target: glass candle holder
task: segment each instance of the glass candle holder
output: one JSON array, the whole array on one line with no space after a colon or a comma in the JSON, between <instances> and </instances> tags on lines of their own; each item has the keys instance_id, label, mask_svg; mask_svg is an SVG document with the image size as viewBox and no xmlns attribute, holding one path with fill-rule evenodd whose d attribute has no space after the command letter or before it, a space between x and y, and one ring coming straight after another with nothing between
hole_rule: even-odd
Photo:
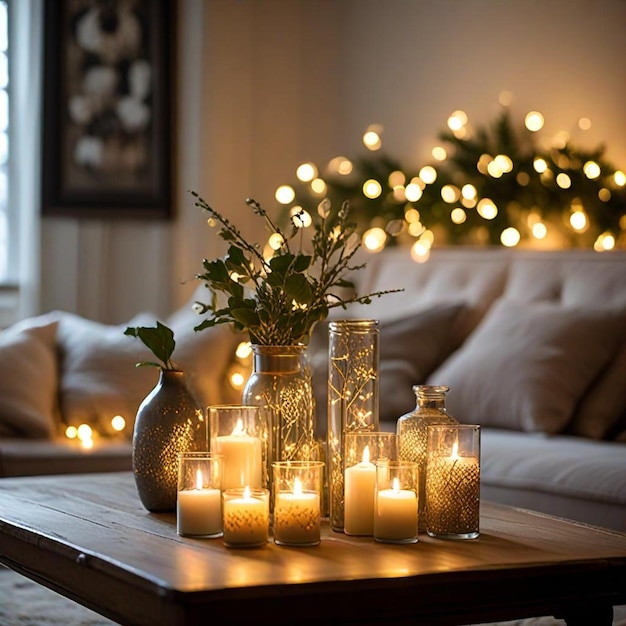
<instances>
[{"instance_id":1,"label":"glass candle holder","mask_svg":"<svg viewBox=\"0 0 626 626\"><path fill-rule=\"evenodd\" d=\"M242 488L248 486L252 488L268 488L267 447L269 436L268 428L263 420L259 407L242 405L213 405L208 407L209 437L210 450L224 456L223 489Z\"/></svg>"},{"instance_id":2,"label":"glass candle holder","mask_svg":"<svg viewBox=\"0 0 626 626\"><path fill-rule=\"evenodd\" d=\"M345 477L344 510L343 531L349 535L373 536L374 527L374 514L376 475L376 468L375 463L379 461L389 461L397 459L397 437L395 433L377 432L353 432L345 434Z\"/></svg>"},{"instance_id":3,"label":"glass candle holder","mask_svg":"<svg viewBox=\"0 0 626 626\"><path fill-rule=\"evenodd\" d=\"M228 489L223 492L223 534L225 547L240 548L259 547L265 545L269 539L269 490L264 488L257 489L245 488Z\"/></svg>"},{"instance_id":4,"label":"glass candle holder","mask_svg":"<svg viewBox=\"0 0 626 626\"><path fill-rule=\"evenodd\" d=\"M273 511L273 532L274 542L278 545L303 546L314 546L320 543L320 529L324 462L318 461L279 461L272 464L274 506Z\"/></svg>"},{"instance_id":5,"label":"glass candle holder","mask_svg":"<svg viewBox=\"0 0 626 626\"><path fill-rule=\"evenodd\" d=\"M377 461L376 466L376 491L374 517L374 539L380 542L405 544L418 542L419 463L411 461Z\"/></svg>"},{"instance_id":6,"label":"glass candle holder","mask_svg":"<svg viewBox=\"0 0 626 626\"><path fill-rule=\"evenodd\" d=\"M335 320L329 323L328 386L328 411L327 452L330 524L334 531L344 531L344 474L346 466L344 455L345 434L350 432L365 431L377 431L379 427L379 346L380 336L378 320L355 320Z\"/></svg>"},{"instance_id":7,"label":"glass candle holder","mask_svg":"<svg viewBox=\"0 0 626 626\"><path fill-rule=\"evenodd\" d=\"M427 533L433 537L455 539L472 539L479 536L480 483L480 425L429 425L428 430L428 449L426 487L426 521Z\"/></svg>"},{"instance_id":8,"label":"glass candle holder","mask_svg":"<svg viewBox=\"0 0 626 626\"><path fill-rule=\"evenodd\" d=\"M218 537L223 535L222 519L221 483L224 460L222 456L205 452L184 452L179 454L178 484L176 508L177 514L177 533L184 536L207 537Z\"/></svg>"}]
</instances>

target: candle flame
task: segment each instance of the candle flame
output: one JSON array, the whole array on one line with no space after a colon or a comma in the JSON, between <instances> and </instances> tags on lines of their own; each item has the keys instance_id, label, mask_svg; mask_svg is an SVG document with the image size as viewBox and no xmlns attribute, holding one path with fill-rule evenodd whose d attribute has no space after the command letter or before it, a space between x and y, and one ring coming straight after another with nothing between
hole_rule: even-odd
<instances>
[{"instance_id":1,"label":"candle flame","mask_svg":"<svg viewBox=\"0 0 626 626\"><path fill-rule=\"evenodd\" d=\"M369 447L370 446L366 445L363 451L362 459L363 463L368 463L370 460L370 452Z\"/></svg>"},{"instance_id":2,"label":"candle flame","mask_svg":"<svg viewBox=\"0 0 626 626\"><path fill-rule=\"evenodd\" d=\"M243 423L240 417L237 421L236 425L232 432L232 435L238 436L242 436L246 434L246 432L243 426Z\"/></svg>"},{"instance_id":3,"label":"candle flame","mask_svg":"<svg viewBox=\"0 0 626 626\"><path fill-rule=\"evenodd\" d=\"M298 496L302 495L302 483L299 477L296 477L294 481L294 486L293 491L294 495Z\"/></svg>"},{"instance_id":4,"label":"candle flame","mask_svg":"<svg viewBox=\"0 0 626 626\"><path fill-rule=\"evenodd\" d=\"M197 469L196 480L196 487L198 490L202 489L203 485L203 477L202 473L200 469Z\"/></svg>"},{"instance_id":5,"label":"candle flame","mask_svg":"<svg viewBox=\"0 0 626 626\"><path fill-rule=\"evenodd\" d=\"M249 486L245 486L243 496L245 498L250 498L251 496L251 490Z\"/></svg>"},{"instance_id":6,"label":"candle flame","mask_svg":"<svg viewBox=\"0 0 626 626\"><path fill-rule=\"evenodd\" d=\"M455 441L453 444L452 448L451 457L454 459L458 459L458 441Z\"/></svg>"},{"instance_id":7,"label":"candle flame","mask_svg":"<svg viewBox=\"0 0 626 626\"><path fill-rule=\"evenodd\" d=\"M398 477L394 477L392 483L392 490L395 492L399 492L400 490L400 483Z\"/></svg>"}]
</instances>

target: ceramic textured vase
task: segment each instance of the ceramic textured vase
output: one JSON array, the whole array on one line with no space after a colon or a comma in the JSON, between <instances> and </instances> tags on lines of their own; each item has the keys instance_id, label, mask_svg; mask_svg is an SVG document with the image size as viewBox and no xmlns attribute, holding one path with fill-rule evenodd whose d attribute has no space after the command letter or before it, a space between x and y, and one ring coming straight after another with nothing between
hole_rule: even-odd
<instances>
[{"instance_id":1,"label":"ceramic textured vase","mask_svg":"<svg viewBox=\"0 0 626 626\"><path fill-rule=\"evenodd\" d=\"M161 370L159 381L141 404L138 410L134 427L132 451L133 471L138 492L142 503L147 510L153 512L174 511L176 507L179 453L189 451L208 451L208 434L204 412L187 387L184 372L175 370Z\"/></svg>"},{"instance_id":2,"label":"ceramic textured vase","mask_svg":"<svg viewBox=\"0 0 626 626\"><path fill-rule=\"evenodd\" d=\"M306 345L286 346L275 346L253 345L253 371L243 390L243 404L262 407L260 413L268 432L266 463L264 479L267 489L271 484L271 467L273 462L293 460L301 461L318 460L321 453L319 444L315 441L314 428L315 402L313 394L311 373L306 356Z\"/></svg>"}]
</instances>

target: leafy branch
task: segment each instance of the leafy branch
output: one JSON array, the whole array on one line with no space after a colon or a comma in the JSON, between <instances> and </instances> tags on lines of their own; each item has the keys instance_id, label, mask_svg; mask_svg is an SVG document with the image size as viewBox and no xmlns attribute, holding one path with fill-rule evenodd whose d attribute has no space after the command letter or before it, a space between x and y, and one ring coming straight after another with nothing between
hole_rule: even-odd
<instances>
[{"instance_id":1,"label":"leafy branch","mask_svg":"<svg viewBox=\"0 0 626 626\"><path fill-rule=\"evenodd\" d=\"M144 366L148 366L160 368L163 370L178 370L171 358L175 348L174 334L172 330L157 320L156 327L127 327L123 335L139 338L151 351L160 362L146 361L140 362L136 364L137 367Z\"/></svg>"}]
</instances>

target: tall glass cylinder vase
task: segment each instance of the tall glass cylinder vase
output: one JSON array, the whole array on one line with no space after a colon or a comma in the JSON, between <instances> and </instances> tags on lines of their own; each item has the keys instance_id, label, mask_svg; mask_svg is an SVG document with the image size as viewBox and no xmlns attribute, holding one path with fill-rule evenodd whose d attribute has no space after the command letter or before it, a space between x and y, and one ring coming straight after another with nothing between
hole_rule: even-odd
<instances>
[{"instance_id":1,"label":"tall glass cylinder vase","mask_svg":"<svg viewBox=\"0 0 626 626\"><path fill-rule=\"evenodd\" d=\"M321 452L314 436L314 423L315 407L312 386L311 372L306 357L306 345L286 346L275 346L253 345L253 371L243 390L243 404L260 406L262 417L268 428L269 437L265 462L264 487L270 489L272 484L271 467L275 461L290 461L319 460Z\"/></svg>"},{"instance_id":2,"label":"tall glass cylinder vase","mask_svg":"<svg viewBox=\"0 0 626 626\"><path fill-rule=\"evenodd\" d=\"M345 460L345 432L376 431L379 426L379 320L343 320L329 322L328 420L327 441L327 456L330 512L330 523L333 530L341 532L344 528L344 482Z\"/></svg>"}]
</instances>

